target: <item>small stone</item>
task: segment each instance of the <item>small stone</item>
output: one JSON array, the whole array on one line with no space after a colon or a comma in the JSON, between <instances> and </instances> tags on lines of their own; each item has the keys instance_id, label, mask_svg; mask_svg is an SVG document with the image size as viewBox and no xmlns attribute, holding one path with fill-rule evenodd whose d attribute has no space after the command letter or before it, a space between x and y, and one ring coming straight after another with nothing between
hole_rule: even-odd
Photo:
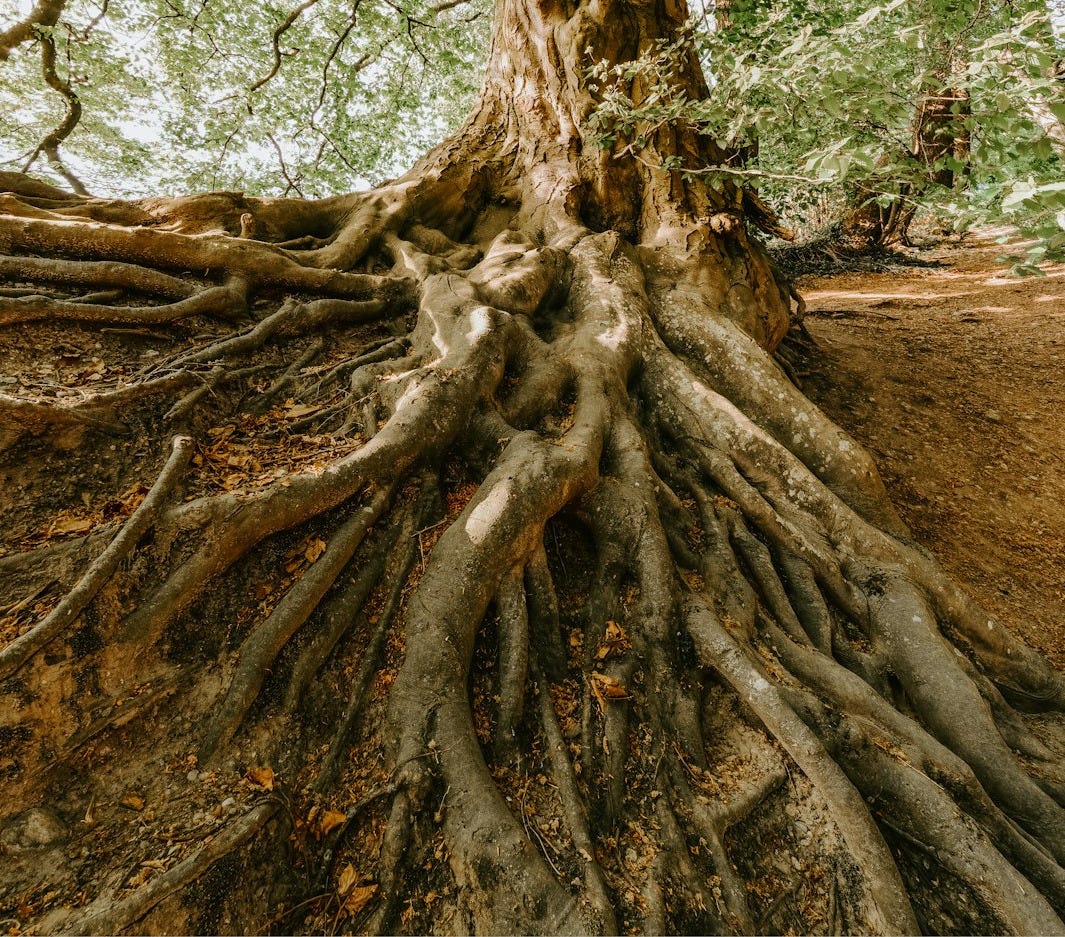
<instances>
[{"instance_id":1,"label":"small stone","mask_svg":"<svg viewBox=\"0 0 1065 937\"><path fill-rule=\"evenodd\" d=\"M228 797L222 802L221 806L224 808L229 808L235 806L236 802L234 798Z\"/></svg>"},{"instance_id":2,"label":"small stone","mask_svg":"<svg viewBox=\"0 0 1065 937\"><path fill-rule=\"evenodd\" d=\"M45 808L32 808L16 816L0 833L0 843L14 851L41 848L51 846L65 839L68 833L67 827L53 811Z\"/></svg>"},{"instance_id":3,"label":"small stone","mask_svg":"<svg viewBox=\"0 0 1065 937\"><path fill-rule=\"evenodd\" d=\"M989 409L983 414L985 419L991 422L996 423L1001 422L1001 417L997 410Z\"/></svg>"},{"instance_id":4,"label":"small stone","mask_svg":"<svg viewBox=\"0 0 1065 937\"><path fill-rule=\"evenodd\" d=\"M190 783L194 783L199 780L200 776L199 772L195 770L190 770L187 775L187 779Z\"/></svg>"}]
</instances>

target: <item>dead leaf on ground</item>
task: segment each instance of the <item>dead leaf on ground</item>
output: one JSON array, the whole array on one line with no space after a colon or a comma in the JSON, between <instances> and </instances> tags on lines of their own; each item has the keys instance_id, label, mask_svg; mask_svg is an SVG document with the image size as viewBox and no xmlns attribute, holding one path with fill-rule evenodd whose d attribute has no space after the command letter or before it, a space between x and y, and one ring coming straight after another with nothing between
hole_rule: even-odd
<instances>
[{"instance_id":1,"label":"dead leaf on ground","mask_svg":"<svg viewBox=\"0 0 1065 937\"><path fill-rule=\"evenodd\" d=\"M305 557L309 563L313 563L325 552L327 545L325 541L320 538L316 538L309 544L304 553Z\"/></svg>"},{"instance_id":2,"label":"dead leaf on ground","mask_svg":"<svg viewBox=\"0 0 1065 937\"><path fill-rule=\"evenodd\" d=\"M272 792L274 786L275 773L272 768L261 766L248 767L245 777L253 784Z\"/></svg>"},{"instance_id":3,"label":"dead leaf on ground","mask_svg":"<svg viewBox=\"0 0 1065 937\"><path fill-rule=\"evenodd\" d=\"M291 405L284 412L285 419L295 419L315 413L322 409L322 405Z\"/></svg>"},{"instance_id":4,"label":"dead leaf on ground","mask_svg":"<svg viewBox=\"0 0 1065 937\"><path fill-rule=\"evenodd\" d=\"M346 896L357 883L359 879L359 874L351 864L346 864L338 877L337 892L340 897Z\"/></svg>"},{"instance_id":5,"label":"dead leaf on ground","mask_svg":"<svg viewBox=\"0 0 1065 937\"><path fill-rule=\"evenodd\" d=\"M591 689L601 707L605 708L607 700L621 700L630 698L628 692L618 679L601 673L591 673L589 677Z\"/></svg>"},{"instance_id":6,"label":"dead leaf on ground","mask_svg":"<svg viewBox=\"0 0 1065 937\"><path fill-rule=\"evenodd\" d=\"M94 521L90 518L80 517L59 517L51 524L50 533L66 533L83 532L92 528Z\"/></svg>"},{"instance_id":7,"label":"dead leaf on ground","mask_svg":"<svg viewBox=\"0 0 1065 937\"><path fill-rule=\"evenodd\" d=\"M604 638L597 651L596 660L604 660L610 657L622 654L631 648L631 643L626 633L616 621L611 620L607 622Z\"/></svg>"},{"instance_id":8,"label":"dead leaf on ground","mask_svg":"<svg viewBox=\"0 0 1065 937\"><path fill-rule=\"evenodd\" d=\"M317 816L317 827L320 836L324 837L332 830L347 820L346 814L337 810L329 809Z\"/></svg>"},{"instance_id":9,"label":"dead leaf on ground","mask_svg":"<svg viewBox=\"0 0 1065 937\"><path fill-rule=\"evenodd\" d=\"M122 797L119 801L120 805L128 809L139 812L143 810L145 806L145 801L142 796L134 792L129 792Z\"/></svg>"},{"instance_id":10,"label":"dead leaf on ground","mask_svg":"<svg viewBox=\"0 0 1065 937\"><path fill-rule=\"evenodd\" d=\"M355 887L347 898L344 903L344 910L351 915L355 915L361 912L378 890L378 886L375 884Z\"/></svg>"}]
</instances>

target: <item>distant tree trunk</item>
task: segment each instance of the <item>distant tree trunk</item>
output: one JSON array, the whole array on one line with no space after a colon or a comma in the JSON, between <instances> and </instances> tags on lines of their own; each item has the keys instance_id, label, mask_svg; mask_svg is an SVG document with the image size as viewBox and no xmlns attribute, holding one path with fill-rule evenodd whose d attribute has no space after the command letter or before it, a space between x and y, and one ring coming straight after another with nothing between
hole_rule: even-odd
<instances>
[{"instance_id":1,"label":"distant tree trunk","mask_svg":"<svg viewBox=\"0 0 1065 937\"><path fill-rule=\"evenodd\" d=\"M965 123L970 114L968 91L963 88L937 87L919 100L914 119L910 155L918 165L925 167L924 178L917 182L909 181L899 184L895 193L878 193L875 182L857 186L853 198L855 203L842 221L842 234L849 243L863 251L900 241L908 244L908 231L918 209L918 200L929 185L957 189L969 175L970 134ZM948 156L965 167L958 171L945 164L944 160Z\"/></svg>"},{"instance_id":2,"label":"distant tree trunk","mask_svg":"<svg viewBox=\"0 0 1065 937\"><path fill-rule=\"evenodd\" d=\"M25 370L25 386L0 396L3 646L0 652L0 900L8 928L77 933L407 932L1061 933L1065 908L1062 677L947 578L894 512L870 457L793 386L771 355L789 329L789 303L739 211L737 193L648 167L661 159L712 165L722 151L690 130L663 126L638 160L595 148L585 124L597 101L584 76L592 60L624 63L677 32L688 15L682 2L499 0L484 91L465 125L403 175L368 192L312 202L221 193L130 202L81 198L13 173L0 176L0 324L20 332L1 347L5 371ZM676 68L678 94L708 93L696 60Z\"/></svg>"}]
</instances>

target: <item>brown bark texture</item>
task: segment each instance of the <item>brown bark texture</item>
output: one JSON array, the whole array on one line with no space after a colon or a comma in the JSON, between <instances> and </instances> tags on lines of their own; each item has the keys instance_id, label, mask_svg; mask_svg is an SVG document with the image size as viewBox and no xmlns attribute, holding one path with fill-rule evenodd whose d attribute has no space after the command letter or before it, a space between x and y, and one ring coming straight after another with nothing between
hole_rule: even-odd
<instances>
[{"instance_id":1,"label":"brown bark texture","mask_svg":"<svg viewBox=\"0 0 1065 937\"><path fill-rule=\"evenodd\" d=\"M464 126L401 177L367 192L312 202L221 193L123 202L75 195L17 174L0 175L0 326L6 360L45 355L56 375L72 374L62 341L94 342L98 380L0 392L3 554L0 558L0 909L12 933L571 932L1060 933L1065 905L1062 677L952 583L896 516L868 454L810 403L787 375L791 297L744 223L741 195L651 167L670 156L692 166L721 154L689 129L661 127L639 161L594 148L585 127L596 100L583 75L594 60L622 63L676 32L688 13L677 0L499 0L484 93ZM693 98L708 93L695 60L677 67L677 84Z\"/></svg>"}]
</instances>

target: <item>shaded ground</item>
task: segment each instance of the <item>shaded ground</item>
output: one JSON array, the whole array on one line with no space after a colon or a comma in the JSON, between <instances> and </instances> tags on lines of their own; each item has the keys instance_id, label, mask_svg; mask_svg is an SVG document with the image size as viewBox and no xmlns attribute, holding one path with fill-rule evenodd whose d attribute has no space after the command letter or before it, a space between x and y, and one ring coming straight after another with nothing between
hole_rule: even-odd
<instances>
[{"instance_id":1,"label":"shaded ground","mask_svg":"<svg viewBox=\"0 0 1065 937\"><path fill-rule=\"evenodd\" d=\"M808 325L823 353L805 358L804 390L832 417L872 451L896 505L916 536L979 601L1047 653L1060 669L1065 662L1065 266L1047 266L1045 277L1017 279L995 261L1004 249L986 236L921 254L943 266L899 268L887 273L856 273L803 279L798 286L809 304Z\"/></svg>"}]
</instances>

